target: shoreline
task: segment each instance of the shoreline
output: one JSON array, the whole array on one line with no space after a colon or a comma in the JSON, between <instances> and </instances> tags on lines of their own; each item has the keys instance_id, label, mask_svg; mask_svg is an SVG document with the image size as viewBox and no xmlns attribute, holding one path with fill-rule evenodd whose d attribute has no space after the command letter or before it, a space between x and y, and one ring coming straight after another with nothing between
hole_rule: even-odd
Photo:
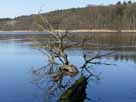
<instances>
[{"instance_id":1,"label":"shoreline","mask_svg":"<svg viewBox=\"0 0 136 102\"><path fill-rule=\"evenodd\" d=\"M89 33L94 32L99 32L97 33L101 32L99 33L103 32L101 33L106 32L110 32L108 33L112 32L110 33L115 32L136 32L136 30L117 30L103 29L77 29L73 30L54 30L54 32L66 32L66 31L75 33L78 32L84 33L85 32L89 32L87 33L91 32ZM1 32L51 32L47 30L43 31L39 31L25 30L15 30L13 31L0 31Z\"/></svg>"}]
</instances>

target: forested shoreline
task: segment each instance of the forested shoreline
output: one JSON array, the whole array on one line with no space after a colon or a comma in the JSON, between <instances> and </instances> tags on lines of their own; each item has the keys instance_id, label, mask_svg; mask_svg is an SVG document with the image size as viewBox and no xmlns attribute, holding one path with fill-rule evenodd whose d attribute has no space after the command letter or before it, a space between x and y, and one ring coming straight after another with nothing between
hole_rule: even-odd
<instances>
[{"instance_id":1,"label":"forested shoreline","mask_svg":"<svg viewBox=\"0 0 136 102\"><path fill-rule=\"evenodd\" d=\"M99 5L87 5L86 7L78 8L74 8L62 10L58 10L46 13L40 14L44 17L42 18L46 17L47 19L52 25L55 29L65 29L69 30L80 29L101 29L120 30L125 30L123 29L131 30L135 30L136 28L136 3L133 3L130 1L122 3L120 1L113 5L105 5L107 6ZM8 18L0 19L0 30L3 31L14 31L19 30L34 31L41 30L36 28L38 23L44 23L39 20L39 15L35 14L32 15L28 16L23 16L17 17L13 19ZM46 28L46 25L43 26Z\"/></svg>"}]
</instances>

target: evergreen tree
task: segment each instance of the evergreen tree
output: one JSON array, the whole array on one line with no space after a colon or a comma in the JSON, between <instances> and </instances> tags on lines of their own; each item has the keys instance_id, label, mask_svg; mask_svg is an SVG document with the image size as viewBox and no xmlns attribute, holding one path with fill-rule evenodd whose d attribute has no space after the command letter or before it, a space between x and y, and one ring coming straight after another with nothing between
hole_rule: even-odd
<instances>
[{"instance_id":1,"label":"evergreen tree","mask_svg":"<svg viewBox=\"0 0 136 102\"><path fill-rule=\"evenodd\" d=\"M121 5L121 2L119 0L116 5Z\"/></svg>"},{"instance_id":2,"label":"evergreen tree","mask_svg":"<svg viewBox=\"0 0 136 102\"><path fill-rule=\"evenodd\" d=\"M129 0L128 3L128 4L132 4L131 0Z\"/></svg>"}]
</instances>

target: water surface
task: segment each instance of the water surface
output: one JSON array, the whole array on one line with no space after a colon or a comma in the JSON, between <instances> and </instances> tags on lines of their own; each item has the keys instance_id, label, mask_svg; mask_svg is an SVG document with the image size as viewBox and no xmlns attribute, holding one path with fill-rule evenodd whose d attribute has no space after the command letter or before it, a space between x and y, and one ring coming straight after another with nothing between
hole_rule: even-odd
<instances>
[{"instance_id":1,"label":"water surface","mask_svg":"<svg viewBox=\"0 0 136 102\"><path fill-rule=\"evenodd\" d=\"M0 102L44 102L45 96L43 91L34 85L32 83L32 77L31 72L33 68L39 68L47 63L47 57L39 51L35 49L30 46L30 41L27 45L27 42L19 42L12 40L4 40L0 41L0 83L1 81L0 88ZM105 65L92 65L90 70L92 70L95 74L99 76L99 80L94 80L90 79L88 82L87 88L86 90L87 94L87 98L92 100L91 101L92 102L136 102L136 52L132 50L130 51L117 51L113 55L99 59L103 62L114 64L109 66ZM72 63L78 66L82 65L83 61L82 56L82 51L80 50L69 50L68 53L70 54L69 58L71 62L69 63ZM91 50L87 50L88 54L92 55L92 51ZM110 52L107 50L102 50L101 53L106 52ZM55 101L56 98L53 98L52 102L56 102ZM86 102L90 102L90 101L86 99ZM42 87L46 87L46 85Z\"/></svg>"}]
</instances>

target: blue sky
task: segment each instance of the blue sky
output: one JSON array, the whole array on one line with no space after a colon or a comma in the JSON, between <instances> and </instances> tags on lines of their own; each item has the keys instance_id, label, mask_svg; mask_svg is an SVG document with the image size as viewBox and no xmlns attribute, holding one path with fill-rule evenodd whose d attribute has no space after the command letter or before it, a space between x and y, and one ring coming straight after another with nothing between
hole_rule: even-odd
<instances>
[{"instance_id":1,"label":"blue sky","mask_svg":"<svg viewBox=\"0 0 136 102\"><path fill-rule=\"evenodd\" d=\"M18 16L25 15L27 15L34 14L38 12L40 8L42 8L42 12L46 12L58 9L63 9L75 7L83 7L89 4L97 4L97 5L102 4L106 5L109 4L114 4L118 1L120 1L118 0L0 0L0 18L12 17L11 18ZM119 0L121 1L127 1L129 0ZM136 1L136 0L130 0L132 1Z\"/></svg>"}]
</instances>

